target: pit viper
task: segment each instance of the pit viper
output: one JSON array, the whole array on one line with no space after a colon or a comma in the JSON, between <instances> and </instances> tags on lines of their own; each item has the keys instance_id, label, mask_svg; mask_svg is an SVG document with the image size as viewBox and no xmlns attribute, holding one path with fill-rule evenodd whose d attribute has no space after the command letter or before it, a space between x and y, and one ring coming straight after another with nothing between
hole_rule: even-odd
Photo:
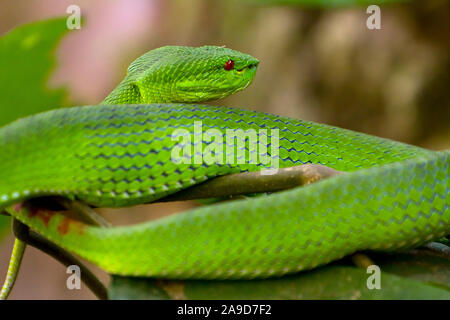
<instances>
[{"instance_id":1,"label":"pit viper","mask_svg":"<svg viewBox=\"0 0 450 320\"><path fill-rule=\"evenodd\" d=\"M62 247L92 262L112 274L180 279L248 279L278 276L314 268L361 250L389 251L420 246L450 233L450 151L435 152L410 145L331 126L264 113L234 108L197 104L204 101L222 98L246 88L253 81L259 61L251 56L223 47L210 46L192 47L167 46L147 52L131 64L123 81L98 105L58 109L20 119L0 129L0 206L15 218ZM44 209L34 210L26 206L26 200L46 196L60 196L79 200L94 207L124 207L151 202L218 176L241 172L272 169L311 163L324 165L347 173L305 186L260 197L205 206L156 220L131 226L99 228ZM16 240L12 262L23 253L24 244ZM10 290L18 262L9 271L5 292Z\"/></svg>"}]
</instances>

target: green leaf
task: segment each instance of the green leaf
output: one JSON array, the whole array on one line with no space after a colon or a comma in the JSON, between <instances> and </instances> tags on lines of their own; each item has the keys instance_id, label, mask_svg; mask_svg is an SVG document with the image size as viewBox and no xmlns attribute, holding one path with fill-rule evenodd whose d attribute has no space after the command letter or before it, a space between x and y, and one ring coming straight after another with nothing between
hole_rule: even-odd
<instances>
[{"instance_id":1,"label":"green leaf","mask_svg":"<svg viewBox=\"0 0 450 320\"><path fill-rule=\"evenodd\" d=\"M445 287L449 280L448 257L444 257L422 250L415 250L408 253L400 254L396 256L386 255L378 257L377 262L381 270L381 290L367 288L367 280L370 275L363 269L350 266L336 265L331 265L307 272L275 279L242 281L164 281L145 278L130 278L113 276L110 292L110 299L164 299L169 297L179 299L372 299L450 299L450 288Z\"/></svg>"},{"instance_id":2,"label":"green leaf","mask_svg":"<svg viewBox=\"0 0 450 320\"><path fill-rule=\"evenodd\" d=\"M184 291L187 299L450 299L450 292L443 289L438 288L413 280L382 272L382 286L380 290L371 290L367 288L367 279L369 275L364 270L353 267L337 266L331 266L293 276L289 276L278 279L251 281L245 282L241 281L230 282L222 281L213 285L206 282L191 282L186 285Z\"/></svg>"},{"instance_id":3,"label":"green leaf","mask_svg":"<svg viewBox=\"0 0 450 320\"><path fill-rule=\"evenodd\" d=\"M55 64L54 59L54 51L61 38L68 30L66 26L65 18L57 18L24 25L16 28L0 38L0 68L1 72L0 83L0 126L24 116L43 111L60 107L66 94L65 89L50 90L47 86L48 79Z\"/></svg>"},{"instance_id":4,"label":"green leaf","mask_svg":"<svg viewBox=\"0 0 450 320\"><path fill-rule=\"evenodd\" d=\"M135 278L129 277L113 276L112 278L108 295L110 300L165 300L170 299L169 295L162 289L156 285L156 281L150 279L144 278Z\"/></svg>"}]
</instances>

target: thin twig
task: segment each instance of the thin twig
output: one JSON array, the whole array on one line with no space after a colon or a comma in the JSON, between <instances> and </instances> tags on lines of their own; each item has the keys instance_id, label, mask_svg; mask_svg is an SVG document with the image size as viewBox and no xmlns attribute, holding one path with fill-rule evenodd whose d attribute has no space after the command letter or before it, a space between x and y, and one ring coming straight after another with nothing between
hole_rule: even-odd
<instances>
[{"instance_id":1,"label":"thin twig","mask_svg":"<svg viewBox=\"0 0 450 320\"><path fill-rule=\"evenodd\" d=\"M341 172L322 165L310 164L306 164L292 167L278 169L274 174L266 175L261 174L261 171L251 172L239 173L218 177L207 181L158 200L158 202L163 202L223 197L268 192L274 192L288 189L312 183L322 179L334 176L341 173Z\"/></svg>"},{"instance_id":2,"label":"thin twig","mask_svg":"<svg viewBox=\"0 0 450 320\"><path fill-rule=\"evenodd\" d=\"M101 227L111 227L111 225L105 218L100 215L93 209L89 206L82 202L68 199L68 198L59 197L54 199L58 203L74 214L75 214L78 219L87 224L93 225Z\"/></svg>"},{"instance_id":3,"label":"thin twig","mask_svg":"<svg viewBox=\"0 0 450 320\"><path fill-rule=\"evenodd\" d=\"M90 270L71 254L45 238L39 234L29 229L29 227L14 218L13 225L13 229L15 237L51 256L61 263L66 266L77 265L80 269L82 275L81 279L92 292L101 300L106 300L108 297L107 289Z\"/></svg>"}]
</instances>

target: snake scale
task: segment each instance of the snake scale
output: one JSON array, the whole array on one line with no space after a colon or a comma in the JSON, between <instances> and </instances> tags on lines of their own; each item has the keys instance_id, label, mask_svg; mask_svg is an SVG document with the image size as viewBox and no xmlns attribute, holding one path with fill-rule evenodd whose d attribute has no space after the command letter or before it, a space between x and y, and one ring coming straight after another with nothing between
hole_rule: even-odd
<instances>
[{"instance_id":1,"label":"snake scale","mask_svg":"<svg viewBox=\"0 0 450 320\"><path fill-rule=\"evenodd\" d=\"M181 279L246 279L276 276L314 268L360 250L390 251L418 246L450 234L450 151L436 152L397 142L326 125L241 109L194 104L227 96L248 86L253 79L259 62L253 57L227 48L208 46L196 48L167 46L148 52L131 64L126 77L100 105L59 109L20 119L0 129L0 205L17 219L64 248L92 262L113 274ZM212 140L194 133L199 122L203 128L223 132L230 130L254 131L263 142L245 138L240 148L248 152L264 145L269 156L276 157L280 168L310 163L324 165L347 173L309 185L265 196L206 206L138 225L103 228L91 226L47 210L32 210L21 203L32 198L57 195L80 200L94 207L122 207L151 202L220 175L265 169L267 164L259 162L225 161L190 163L173 161L173 151L179 142L172 137L175 130L193 133L193 156L211 146ZM270 147L276 137L278 146L276 155Z\"/></svg>"}]
</instances>

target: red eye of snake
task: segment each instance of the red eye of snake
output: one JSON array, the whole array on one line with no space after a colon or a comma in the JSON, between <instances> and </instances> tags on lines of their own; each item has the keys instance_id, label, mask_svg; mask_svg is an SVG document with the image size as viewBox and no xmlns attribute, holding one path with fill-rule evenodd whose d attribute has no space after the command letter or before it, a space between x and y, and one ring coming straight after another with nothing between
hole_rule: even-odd
<instances>
[{"instance_id":1,"label":"red eye of snake","mask_svg":"<svg viewBox=\"0 0 450 320\"><path fill-rule=\"evenodd\" d=\"M230 60L227 61L224 66L224 69L228 71L233 69L234 67L234 61L230 59Z\"/></svg>"}]
</instances>

